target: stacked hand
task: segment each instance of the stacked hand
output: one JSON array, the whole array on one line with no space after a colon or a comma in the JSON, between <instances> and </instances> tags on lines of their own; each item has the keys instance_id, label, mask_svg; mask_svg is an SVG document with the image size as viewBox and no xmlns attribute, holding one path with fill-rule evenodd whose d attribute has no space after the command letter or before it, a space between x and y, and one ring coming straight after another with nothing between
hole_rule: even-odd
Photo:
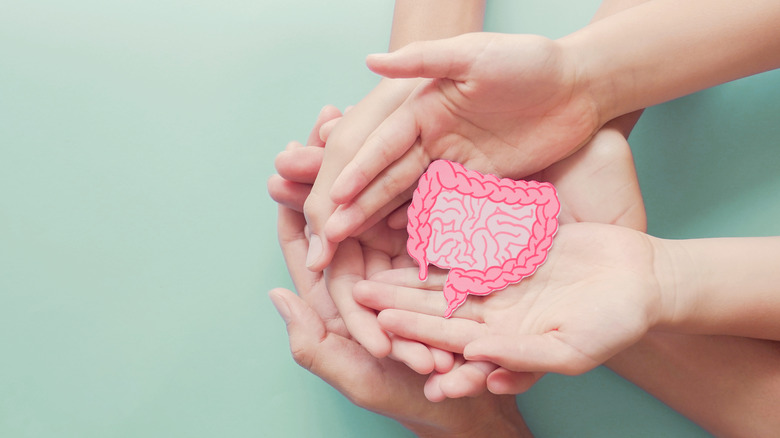
<instances>
[{"instance_id":1,"label":"stacked hand","mask_svg":"<svg viewBox=\"0 0 780 438\"><path fill-rule=\"evenodd\" d=\"M311 148L292 144L285 153L280 154L277 164L281 173L269 179L269 192L279 203L279 238L287 264L299 295L284 289L271 290L271 298L287 324L291 350L297 362L332 385L357 405L396 419L420 436L483 436L487 432L495 436L531 436L512 398L485 393L471 398L447 401L433 405L425 397L424 387L427 374L434 370L454 372L472 367L461 359L455 362L450 354L396 337L390 339L392 359L375 357L351 336L345 319L331 296L350 297L355 283L374 272L380 272L413 264L406 255L392 256L405 247L406 233L388 228L383 221L355 239L347 239L339 249L325 274L311 272L303 266L309 244L305 219L300 212L320 164L322 153L322 142L310 137ZM329 132L328 121L340 117L338 111L331 107L323 110L313 132ZM348 311L344 314L359 321L361 315Z\"/></svg>"},{"instance_id":2,"label":"stacked hand","mask_svg":"<svg viewBox=\"0 0 780 438\"><path fill-rule=\"evenodd\" d=\"M412 266L413 262L404 255L405 234L388 228L383 221L354 239L349 239L339 250L358 256L367 254L366 260L385 260L381 263L356 263L332 263L325 275L330 281L328 288L336 303L338 311L350 332L360 341L367 339L368 346L381 337L395 342L392 347L368 349L381 358L390 349L393 355L424 374L436 368L426 387L426 395L433 400L479 394L487 385L496 393L517 393L527 389L542 374L510 373L491 364L468 362L448 372L453 363L436 349L424 349L399 337L386 338L372 311L352 301L352 289L357 281L395 266ZM560 191L563 208L560 218L562 223L589 220L619 224L639 228L644 228L644 212L623 127L619 121L605 128L580 152L533 176L537 179L552 181ZM277 158L277 166L281 174L269 180L269 189L274 199L299 211L322 159L323 141L315 136L308 141L316 146L305 147L293 144ZM342 123L338 111L331 107L324 110L313 132L327 136L335 124ZM402 228L404 223L397 220L399 215L395 215L395 228ZM586 177L589 184L581 184ZM355 247L363 247L362 252Z\"/></svg>"},{"instance_id":3,"label":"stacked hand","mask_svg":"<svg viewBox=\"0 0 780 438\"><path fill-rule=\"evenodd\" d=\"M330 145L321 169L325 177L318 177L311 196L306 202L305 212L317 244L310 247L308 265L316 271L325 267L335 251L336 243L376 222L409 198L410 188L432 160L442 158L457 161L474 170L518 179L544 169L574 152L591 138L601 125L597 108L578 80L576 68L555 41L536 36L477 33L443 40L413 43L393 53L369 57L368 64L371 69L389 78L424 78L407 99L366 137L355 135L351 142ZM353 157L347 165L343 157ZM334 202L341 205L333 212Z\"/></svg>"}]
</instances>

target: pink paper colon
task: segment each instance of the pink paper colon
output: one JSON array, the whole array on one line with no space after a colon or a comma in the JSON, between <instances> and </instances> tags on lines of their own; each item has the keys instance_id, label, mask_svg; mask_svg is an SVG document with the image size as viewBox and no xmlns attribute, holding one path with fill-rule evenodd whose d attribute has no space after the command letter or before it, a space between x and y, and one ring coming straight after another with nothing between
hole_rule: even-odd
<instances>
[{"instance_id":1,"label":"pink paper colon","mask_svg":"<svg viewBox=\"0 0 780 438\"><path fill-rule=\"evenodd\" d=\"M466 169L458 163L442 160L432 162L420 179L408 211L408 232L407 251L420 267L420 280L426 280L429 263L450 270L443 291L448 307L444 317L449 317L466 299L468 294L487 295L532 274L545 260L558 226L557 216L561 208L554 187L549 183L503 179Z\"/></svg>"}]
</instances>

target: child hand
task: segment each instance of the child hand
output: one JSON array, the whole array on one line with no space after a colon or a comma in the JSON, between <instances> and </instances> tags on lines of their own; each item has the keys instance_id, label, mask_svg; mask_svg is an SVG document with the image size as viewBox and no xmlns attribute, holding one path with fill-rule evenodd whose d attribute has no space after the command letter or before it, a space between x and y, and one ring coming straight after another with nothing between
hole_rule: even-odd
<instances>
[{"instance_id":1,"label":"child hand","mask_svg":"<svg viewBox=\"0 0 780 438\"><path fill-rule=\"evenodd\" d=\"M463 355L468 360L490 361L511 371L578 374L588 371L639 339L658 321L665 301L653 267L659 254L652 238L640 232L617 226L587 223L562 225L547 261L531 277L485 297L472 297L449 320L440 317L445 305L438 294L429 291L442 289L435 276L426 284L418 280L414 269L387 272L375 275L372 282L360 282L355 289L356 298L363 304L381 311L379 321L383 328L398 335Z\"/></svg>"}]
</instances>

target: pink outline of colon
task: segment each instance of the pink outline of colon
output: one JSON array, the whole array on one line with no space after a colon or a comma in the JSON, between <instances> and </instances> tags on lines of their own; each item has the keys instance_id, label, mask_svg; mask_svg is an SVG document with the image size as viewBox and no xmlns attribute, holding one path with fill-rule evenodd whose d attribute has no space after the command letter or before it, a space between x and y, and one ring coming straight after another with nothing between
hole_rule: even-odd
<instances>
[{"instance_id":1,"label":"pink outline of colon","mask_svg":"<svg viewBox=\"0 0 780 438\"><path fill-rule=\"evenodd\" d=\"M420 267L419 278L425 281L428 271L427 249L429 245L435 238L431 215L433 207L442 193L455 192L465 198L476 198L512 206L519 205L536 207L535 216L530 230L525 234L530 234L527 244L514 254L503 261L495 258L479 269L467 269L455 266L442 266L442 256L430 263L449 270L443 291L448 307L444 316L448 318L463 304L469 294L483 296L517 282L530 275L545 261L558 227L557 216L561 208L554 186L550 183L501 179L464 168L461 164L445 160L438 160L431 163L426 172L421 177L408 210L408 232L407 251ZM453 213L473 216L474 212L464 211ZM468 242L455 242L461 245Z\"/></svg>"}]
</instances>

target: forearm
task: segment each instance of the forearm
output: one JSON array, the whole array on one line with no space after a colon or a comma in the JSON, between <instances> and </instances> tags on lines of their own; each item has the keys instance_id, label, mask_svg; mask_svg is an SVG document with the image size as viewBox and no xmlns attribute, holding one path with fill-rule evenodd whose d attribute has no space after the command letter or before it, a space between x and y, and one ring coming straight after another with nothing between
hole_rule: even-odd
<instances>
[{"instance_id":1,"label":"forearm","mask_svg":"<svg viewBox=\"0 0 780 438\"><path fill-rule=\"evenodd\" d=\"M731 335L774 340L780 340L780 237L764 237L760 238L723 238L719 239L659 240L662 248L657 268L661 282L663 304L658 328L684 333Z\"/></svg>"},{"instance_id":2,"label":"forearm","mask_svg":"<svg viewBox=\"0 0 780 438\"><path fill-rule=\"evenodd\" d=\"M396 0L393 21L389 50L393 51L415 41L438 39L456 36L460 34L482 30L485 4L485 0Z\"/></svg>"},{"instance_id":3,"label":"forearm","mask_svg":"<svg viewBox=\"0 0 780 438\"><path fill-rule=\"evenodd\" d=\"M674 0L653 0L602 19L558 41L575 66L579 88L592 97L602 123L628 112L667 101L712 86L780 66L780 34L777 30L777 23L780 19L780 3L775 0L763 0L748 2L736 2L729 0L701 0L681 2Z\"/></svg>"}]
</instances>

